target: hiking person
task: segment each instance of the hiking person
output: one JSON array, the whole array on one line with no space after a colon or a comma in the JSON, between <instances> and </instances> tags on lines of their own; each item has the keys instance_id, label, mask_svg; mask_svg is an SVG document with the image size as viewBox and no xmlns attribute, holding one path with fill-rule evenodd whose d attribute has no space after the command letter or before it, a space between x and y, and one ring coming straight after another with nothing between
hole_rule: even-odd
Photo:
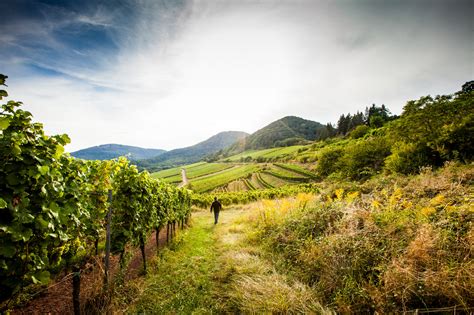
<instances>
[{"instance_id":1,"label":"hiking person","mask_svg":"<svg viewBox=\"0 0 474 315\"><path fill-rule=\"evenodd\" d=\"M214 200L211 206L210 210L211 214L213 210L214 212L215 224L219 223L218 222L219 213L222 208L222 206L220 202L218 201L217 197L214 197Z\"/></svg>"}]
</instances>

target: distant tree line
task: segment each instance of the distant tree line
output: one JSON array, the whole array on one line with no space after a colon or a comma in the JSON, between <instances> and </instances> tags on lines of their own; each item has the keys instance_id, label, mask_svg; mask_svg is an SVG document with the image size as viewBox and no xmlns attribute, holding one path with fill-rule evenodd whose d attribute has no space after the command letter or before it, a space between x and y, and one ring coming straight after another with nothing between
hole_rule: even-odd
<instances>
[{"instance_id":1,"label":"distant tree line","mask_svg":"<svg viewBox=\"0 0 474 315\"><path fill-rule=\"evenodd\" d=\"M337 136L344 136L355 130L357 130L353 137L358 137L359 134L363 134L371 128L377 128L381 127L386 123L399 117L397 115L392 115L388 108L383 104L380 106L373 104L369 107L366 107L364 113L358 111L354 114L349 113L341 115L338 120L336 126L330 123L326 124L325 127L318 130L317 140L322 140Z\"/></svg>"}]
</instances>

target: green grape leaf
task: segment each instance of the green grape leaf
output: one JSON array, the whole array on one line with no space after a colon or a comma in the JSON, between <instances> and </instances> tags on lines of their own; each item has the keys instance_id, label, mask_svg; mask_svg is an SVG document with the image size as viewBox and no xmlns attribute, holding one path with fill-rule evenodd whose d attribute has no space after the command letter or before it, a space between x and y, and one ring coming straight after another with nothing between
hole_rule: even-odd
<instances>
[{"instance_id":1,"label":"green grape leaf","mask_svg":"<svg viewBox=\"0 0 474 315\"><path fill-rule=\"evenodd\" d=\"M3 243L0 247L0 256L10 258L14 256L16 252L16 247L12 244L5 244Z\"/></svg>"},{"instance_id":2,"label":"green grape leaf","mask_svg":"<svg viewBox=\"0 0 474 315\"><path fill-rule=\"evenodd\" d=\"M54 155L54 158L59 159L64 152L64 147L61 145L57 145L56 147L56 151Z\"/></svg>"},{"instance_id":3,"label":"green grape leaf","mask_svg":"<svg viewBox=\"0 0 474 315\"><path fill-rule=\"evenodd\" d=\"M60 136L60 138L62 142L62 144L67 144L71 142L71 141L68 135L66 134L64 134Z\"/></svg>"},{"instance_id":4,"label":"green grape leaf","mask_svg":"<svg viewBox=\"0 0 474 315\"><path fill-rule=\"evenodd\" d=\"M41 166L38 165L37 167L39 172L42 174L40 175L44 175L43 176L48 173L50 169L49 166L45 165Z\"/></svg>"},{"instance_id":5,"label":"green grape leaf","mask_svg":"<svg viewBox=\"0 0 474 315\"><path fill-rule=\"evenodd\" d=\"M15 144L12 149L12 153L16 156L20 155L22 151L19 145Z\"/></svg>"},{"instance_id":6,"label":"green grape leaf","mask_svg":"<svg viewBox=\"0 0 474 315\"><path fill-rule=\"evenodd\" d=\"M40 283L42 284L46 284L49 282L50 278L50 273L47 271L40 271L31 276L32 282L36 284Z\"/></svg>"},{"instance_id":7,"label":"green grape leaf","mask_svg":"<svg viewBox=\"0 0 474 315\"><path fill-rule=\"evenodd\" d=\"M40 228L41 229L46 229L49 227L49 223L46 220L45 221L41 215L36 217L35 221ZM54 228L54 225L53 226Z\"/></svg>"},{"instance_id":8,"label":"green grape leaf","mask_svg":"<svg viewBox=\"0 0 474 315\"><path fill-rule=\"evenodd\" d=\"M33 232L31 229L27 228L24 229L20 224L19 225L18 223L7 226L4 225L0 226L0 230L4 231L6 233L11 235L13 241L21 241L19 240L27 241L30 239L33 234Z\"/></svg>"},{"instance_id":9,"label":"green grape leaf","mask_svg":"<svg viewBox=\"0 0 474 315\"><path fill-rule=\"evenodd\" d=\"M10 117L0 117L0 130L4 130L8 128L10 124L11 120L10 122Z\"/></svg>"},{"instance_id":10,"label":"green grape leaf","mask_svg":"<svg viewBox=\"0 0 474 315\"><path fill-rule=\"evenodd\" d=\"M19 178L13 173L9 173L11 174L8 174L6 178L9 185L15 186L13 185L18 185L20 181L19 182Z\"/></svg>"},{"instance_id":11,"label":"green grape leaf","mask_svg":"<svg viewBox=\"0 0 474 315\"><path fill-rule=\"evenodd\" d=\"M4 199L0 198L0 209L6 208L8 204L7 203Z\"/></svg>"}]
</instances>

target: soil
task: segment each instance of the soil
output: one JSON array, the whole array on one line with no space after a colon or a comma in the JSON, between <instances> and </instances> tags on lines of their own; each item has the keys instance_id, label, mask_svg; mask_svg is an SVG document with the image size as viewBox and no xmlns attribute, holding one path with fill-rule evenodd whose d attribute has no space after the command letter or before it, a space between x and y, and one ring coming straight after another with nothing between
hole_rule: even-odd
<instances>
[{"instance_id":1,"label":"soil","mask_svg":"<svg viewBox=\"0 0 474 315\"><path fill-rule=\"evenodd\" d=\"M57 277L54 282L50 283L47 289L38 294L24 305L12 310L11 314L74 314L72 294L72 276L70 272L64 272ZM104 270L103 265L102 256L92 257L81 270L81 288L80 293L81 309L89 302L99 299L102 291ZM137 249L133 249L133 255L127 268L125 275L125 281L133 280L143 275L143 263L141 251L138 247ZM156 234L154 231L149 238L145 247L145 251L147 260L156 255ZM119 270L119 255L111 256L110 263L111 283ZM159 248L166 246L166 227L160 231L159 238Z\"/></svg>"}]
</instances>

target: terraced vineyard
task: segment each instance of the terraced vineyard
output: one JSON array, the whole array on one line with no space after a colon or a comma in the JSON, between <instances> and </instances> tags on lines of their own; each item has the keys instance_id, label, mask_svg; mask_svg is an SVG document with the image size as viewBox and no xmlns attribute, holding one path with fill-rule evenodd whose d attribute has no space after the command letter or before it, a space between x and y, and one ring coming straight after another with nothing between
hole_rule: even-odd
<instances>
[{"instance_id":1,"label":"terraced vineyard","mask_svg":"<svg viewBox=\"0 0 474 315\"><path fill-rule=\"evenodd\" d=\"M182 183L182 169L186 170L186 174L189 184L187 187L197 192L207 192L246 191L271 188L311 182L316 179L315 174L302 166L296 164L286 163L257 163L251 162L221 162L211 163L201 162L165 170L151 174L153 178L160 179L168 183L177 184ZM275 157L281 157L286 158L298 154L304 146L294 146L290 147L276 148L249 152L248 151L231 158L235 161L240 161L240 157L245 156L251 156L256 159L260 157L268 158Z\"/></svg>"},{"instance_id":2,"label":"terraced vineyard","mask_svg":"<svg viewBox=\"0 0 474 315\"><path fill-rule=\"evenodd\" d=\"M245 151L236 155L234 155L223 160L232 162L241 161L250 158L253 160L262 159L271 159L278 158L289 157L294 154L301 150L309 146L297 145L295 146L283 147L266 149L262 150L253 150Z\"/></svg>"},{"instance_id":3,"label":"terraced vineyard","mask_svg":"<svg viewBox=\"0 0 474 315\"><path fill-rule=\"evenodd\" d=\"M176 184L182 181L181 169L185 169L187 178L191 179L211 174L233 167L234 165L226 163L212 163L200 162L181 167L178 167L161 171L151 174L153 178L161 179L168 183L172 183Z\"/></svg>"},{"instance_id":4,"label":"terraced vineyard","mask_svg":"<svg viewBox=\"0 0 474 315\"><path fill-rule=\"evenodd\" d=\"M226 185L236 180L245 178L250 177L252 173L258 172L261 168L261 166L257 164L245 164L241 165L236 165L233 167L217 173L215 174L204 176L191 180L191 189L198 192L209 192L215 189Z\"/></svg>"}]
</instances>

